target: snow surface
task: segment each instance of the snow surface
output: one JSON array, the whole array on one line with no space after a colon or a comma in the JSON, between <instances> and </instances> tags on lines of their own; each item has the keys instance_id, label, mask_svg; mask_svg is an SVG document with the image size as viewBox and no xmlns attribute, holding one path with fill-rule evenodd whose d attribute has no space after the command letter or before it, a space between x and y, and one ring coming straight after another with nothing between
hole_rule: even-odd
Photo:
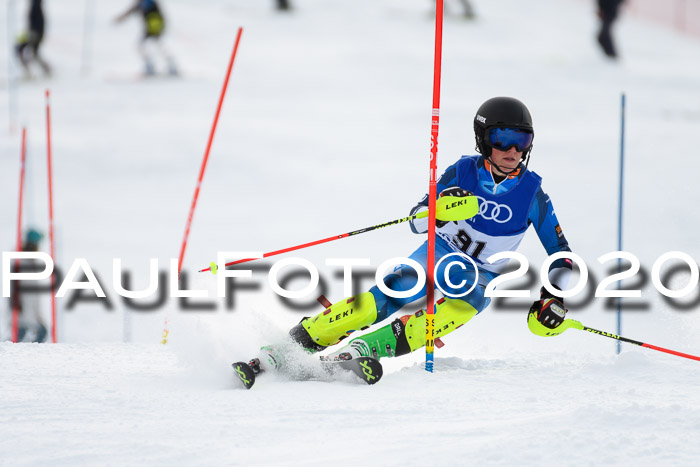
<instances>
[{"instance_id":1,"label":"snow surface","mask_svg":"<svg viewBox=\"0 0 700 467\"><path fill-rule=\"evenodd\" d=\"M550 340L531 335L523 322L528 299L509 300L510 309L494 306L444 341L433 376L420 369L421 353L383 362L387 372L379 385L368 387L347 383L289 382L270 376L247 392L234 387L229 363L250 357L260 345L278 340L298 319L320 309L293 310L271 292L264 271L256 271L250 283L258 288L236 290L233 311L211 297L212 311L183 311L173 298L154 311L129 311L112 286L112 258L119 258L133 274L133 288L146 287L148 258L158 258L162 271L177 253L226 67L238 26L245 27L200 196L184 265L191 287L216 292L213 276L194 273L222 251L274 250L402 217L427 189L434 25L427 0L296 0L293 14L275 14L271 2L170 0L165 6L169 24L167 43L183 70L183 79L135 80L142 64L134 48L141 26L136 18L115 27L111 21L129 2L46 1L48 24L44 53L56 70L53 79L22 82L14 98L6 66L0 70L0 178L2 188L0 236L5 251L14 249L17 211L19 132L9 132L14 104L29 141L25 223L47 231L44 89L51 88L57 258L64 272L75 258L86 258L109 297L111 310L100 302L79 302L69 311L67 299L59 300L59 345L0 343L0 453L17 465L149 465L352 464L597 465L601 464L692 465L700 453L699 363L632 346L616 357L612 340L573 330ZM537 3L501 0L474 3L480 18L472 23L450 15L445 21L439 157L440 172L462 154L473 154L472 116L480 103L495 95L513 95L527 103L535 117L536 139L530 167L542 176L570 245L588 264L593 289L614 264L599 265L596 258L616 249L620 92L627 93L625 217L624 249L637 255L648 274L659 255L676 249L698 259L696 203L700 190L691 177L699 168L692 140L700 129L700 41L625 15L615 29L623 61L611 64L596 49L593 2L541 0ZM680 310L663 300L646 275L639 302L648 308L624 313L623 336L694 354L700 353L697 287ZM317 265L332 301L343 296L343 282L325 258L369 258L374 268L387 258L408 255L422 240L398 225L297 253ZM571 316L597 329L615 332L615 315L602 298L568 300ZM94 5L90 73L82 74L84 5ZM535 234L529 234L520 249L536 272L546 257ZM15 3L15 28L23 23L24 3ZM158 346L167 314L170 344ZM668 286L680 289L688 279L681 273ZM13 22L3 5L0 25ZM360 291L371 285L371 276L361 281ZM318 291L299 301L312 304ZM6 42L0 60L8 63Z\"/></svg>"},{"instance_id":2,"label":"snow surface","mask_svg":"<svg viewBox=\"0 0 700 467\"><path fill-rule=\"evenodd\" d=\"M55 346L0 343L2 367L2 450L14 465L357 465L466 465L695 465L700 417L697 402L698 373L691 363L629 351L619 356L594 357L577 354L511 354L503 358L477 356L437 358L435 374L429 375L417 365L390 374L374 387L349 383L293 382L264 378L250 391L231 388L230 374L216 367L213 357L185 366L168 347L136 344L59 344Z\"/></svg>"}]
</instances>

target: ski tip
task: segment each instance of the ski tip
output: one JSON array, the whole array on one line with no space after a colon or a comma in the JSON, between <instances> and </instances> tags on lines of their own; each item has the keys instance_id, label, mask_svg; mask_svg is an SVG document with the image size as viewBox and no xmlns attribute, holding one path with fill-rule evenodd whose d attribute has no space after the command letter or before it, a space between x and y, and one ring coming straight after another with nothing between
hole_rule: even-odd
<instances>
[{"instance_id":1,"label":"ski tip","mask_svg":"<svg viewBox=\"0 0 700 467\"><path fill-rule=\"evenodd\" d=\"M383 375L383 368L380 362L376 359L369 357L361 357L356 360L359 365L359 372L356 372L363 380L366 384L371 385L376 384L380 380Z\"/></svg>"},{"instance_id":2,"label":"ski tip","mask_svg":"<svg viewBox=\"0 0 700 467\"><path fill-rule=\"evenodd\" d=\"M233 370L234 368L234 373L241 383L244 385L245 389L250 389L255 382L255 374L253 370L247 363L241 362L237 362L232 364Z\"/></svg>"}]
</instances>

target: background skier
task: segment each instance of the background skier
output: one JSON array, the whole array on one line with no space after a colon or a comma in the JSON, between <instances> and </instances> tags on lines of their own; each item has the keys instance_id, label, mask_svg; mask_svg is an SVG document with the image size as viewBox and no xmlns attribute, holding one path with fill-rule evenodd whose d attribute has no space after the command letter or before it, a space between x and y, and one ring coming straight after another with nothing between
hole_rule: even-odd
<instances>
[{"instance_id":1,"label":"background skier","mask_svg":"<svg viewBox=\"0 0 700 467\"><path fill-rule=\"evenodd\" d=\"M612 27L618 17L620 7L624 0L598 0L598 16L600 20L600 29L597 38L599 44L606 56L615 59L619 56L612 35Z\"/></svg>"},{"instance_id":2,"label":"background skier","mask_svg":"<svg viewBox=\"0 0 700 467\"><path fill-rule=\"evenodd\" d=\"M45 76L51 75L51 69L47 62L42 58L39 52L40 46L43 40L45 28L45 19L42 6L42 0L31 0L30 6L28 12L28 25L27 30L20 35L17 42L15 50L25 73L25 78L31 78L31 71L30 67L31 63L35 62L39 64Z\"/></svg>"},{"instance_id":3,"label":"background skier","mask_svg":"<svg viewBox=\"0 0 700 467\"><path fill-rule=\"evenodd\" d=\"M137 0L135 4L115 19L116 24L122 22L132 14L136 13L140 13L144 21L144 33L139 44L139 52L143 57L145 64L144 72L146 76L151 76L155 74L155 67L153 59L149 49L156 48L166 62L168 74L174 76L178 74L177 68L173 58L165 48L161 38L165 28L165 21L158 3L156 0Z\"/></svg>"},{"instance_id":4,"label":"background skier","mask_svg":"<svg viewBox=\"0 0 700 467\"><path fill-rule=\"evenodd\" d=\"M11 302L11 307L19 311L17 342L45 342L47 335L47 328L41 313L39 300L37 295L36 290L22 290L19 281L13 283L13 288ZM24 242L22 246L22 251L29 252L34 252L39 251L39 243L43 237L41 233L31 228L26 234ZM38 260L24 259L19 262L19 272L34 272L41 269Z\"/></svg>"}]
</instances>

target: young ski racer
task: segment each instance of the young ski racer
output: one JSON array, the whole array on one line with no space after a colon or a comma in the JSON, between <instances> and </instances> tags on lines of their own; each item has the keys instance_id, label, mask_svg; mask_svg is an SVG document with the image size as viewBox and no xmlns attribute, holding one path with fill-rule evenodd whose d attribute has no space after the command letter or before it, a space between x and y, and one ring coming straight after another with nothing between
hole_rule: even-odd
<instances>
[{"instance_id":1,"label":"young ski racer","mask_svg":"<svg viewBox=\"0 0 700 467\"><path fill-rule=\"evenodd\" d=\"M534 138L532 118L527 107L517 99L506 97L495 97L484 102L477 111L473 124L478 155L461 157L442 174L437 183L438 196L477 197L479 206L478 213L470 219L446 222L436 221L435 281L445 296L435 302L434 335L436 339L449 334L488 307L491 300L484 295L487 284L497 277L507 263L507 258L491 262L486 259L497 253L516 250L529 227L533 226L548 255L563 251L571 251L557 219L550 197L541 189L542 178L527 168ZM289 333L293 341L310 352L319 352L337 344L354 332L364 330L385 320L405 305L426 296L426 284L407 298L390 297L375 286L368 291L340 301L314 316L304 318ZM403 316L373 331L351 339L346 345L324 358L333 361L347 361L401 356L421 348L426 342L426 313L422 310ZM533 303L528 316L528 325L535 334L552 335L565 318L563 298L553 295L542 287L539 300ZM411 265L401 265L382 279L388 288L398 292L411 290L417 284L418 274ZM257 373L282 366L284 358L281 348L263 347L260 357L241 367L241 371ZM549 280L556 290L566 289L572 268L571 260L562 259L554 261L549 270ZM427 241L409 256L425 270L427 263ZM427 233L427 218L412 221L411 229L415 234ZM427 209L429 200L427 195L412 209L411 214Z\"/></svg>"}]
</instances>

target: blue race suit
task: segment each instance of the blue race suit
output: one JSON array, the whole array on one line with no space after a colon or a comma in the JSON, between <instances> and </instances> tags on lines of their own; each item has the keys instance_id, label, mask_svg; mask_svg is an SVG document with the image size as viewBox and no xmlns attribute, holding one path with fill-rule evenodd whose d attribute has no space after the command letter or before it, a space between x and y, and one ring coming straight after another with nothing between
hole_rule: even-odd
<instances>
[{"instance_id":1,"label":"blue race suit","mask_svg":"<svg viewBox=\"0 0 700 467\"><path fill-rule=\"evenodd\" d=\"M457 186L473 193L479 200L480 209L477 215L467 220L450 222L436 230L435 260L437 265L447 254L458 253L469 256L478 267L477 284L469 294L459 298L471 304L479 313L489 305L491 299L484 296L485 286L501 273L508 260L504 259L489 263L486 259L499 252L516 250L529 226L533 225L548 255L561 251L571 251L561 229L549 197L541 188L541 178L535 173L522 167L499 183L494 182L489 162L482 156L463 156L443 173L437 182L437 193L447 188ZM440 288L452 296L465 292L474 285L476 274L474 267L467 259L455 255L440 263L436 269L435 279ZM377 322L384 320L405 305L421 298L427 293L425 285L419 292L408 298L389 297L376 286L369 290L374 296L377 306ZM413 268L407 265L401 265L384 278L384 284L392 290L403 291L410 290L417 282L417 274ZM559 276L557 286L565 288L572 265L569 260L556 260L550 268L550 278ZM410 259L417 261L425 270L427 265L427 241L411 254ZM413 233L427 233L427 218L411 222ZM428 198L427 194L410 213L413 214L428 207ZM464 267L450 266L446 280L445 272L449 264L459 261Z\"/></svg>"}]
</instances>

